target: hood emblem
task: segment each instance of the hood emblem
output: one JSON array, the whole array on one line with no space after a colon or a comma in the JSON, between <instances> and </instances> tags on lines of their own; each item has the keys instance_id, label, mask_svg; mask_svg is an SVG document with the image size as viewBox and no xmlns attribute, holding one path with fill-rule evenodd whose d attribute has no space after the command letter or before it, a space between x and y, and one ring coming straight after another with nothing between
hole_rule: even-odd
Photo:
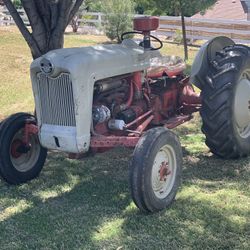
<instances>
[{"instance_id":1,"label":"hood emblem","mask_svg":"<svg viewBox=\"0 0 250 250\"><path fill-rule=\"evenodd\" d=\"M43 58L40 63L40 67L41 71L45 74L50 74L52 73L54 68L52 64L48 59L44 58Z\"/></svg>"}]
</instances>

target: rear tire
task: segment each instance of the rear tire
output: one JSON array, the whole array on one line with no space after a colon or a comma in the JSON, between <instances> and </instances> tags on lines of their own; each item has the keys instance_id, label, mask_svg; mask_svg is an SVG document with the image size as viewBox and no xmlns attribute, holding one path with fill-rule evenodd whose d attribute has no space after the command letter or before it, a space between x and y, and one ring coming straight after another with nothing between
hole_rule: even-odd
<instances>
[{"instance_id":1,"label":"rear tire","mask_svg":"<svg viewBox=\"0 0 250 250\"><path fill-rule=\"evenodd\" d=\"M22 142L23 136L23 130L26 123L28 121L31 123L36 124L35 117L29 114L25 113L18 113L11 116L5 120L1 123L0 144L0 174L3 179L10 184L18 184L26 182L38 176L44 165L47 155L47 150L40 145L39 140L37 135L30 135L29 140L30 150L24 151Z\"/></svg>"},{"instance_id":2,"label":"rear tire","mask_svg":"<svg viewBox=\"0 0 250 250\"><path fill-rule=\"evenodd\" d=\"M220 157L225 158L236 158L246 156L250 153L250 52L249 48L243 45L235 45L227 47L218 53L214 61L212 61L205 77L207 84L203 85L201 94L202 100L202 104L201 115L203 123L202 130L206 137L206 145L210 148L211 152Z\"/></svg>"},{"instance_id":3,"label":"rear tire","mask_svg":"<svg viewBox=\"0 0 250 250\"><path fill-rule=\"evenodd\" d=\"M171 205L175 198L176 194L181 182L182 164L182 151L180 143L177 136L172 132L164 128L155 128L146 132L140 139L134 151L133 159L132 159L130 171L130 181L132 197L137 207L144 212L157 212Z\"/></svg>"}]
</instances>

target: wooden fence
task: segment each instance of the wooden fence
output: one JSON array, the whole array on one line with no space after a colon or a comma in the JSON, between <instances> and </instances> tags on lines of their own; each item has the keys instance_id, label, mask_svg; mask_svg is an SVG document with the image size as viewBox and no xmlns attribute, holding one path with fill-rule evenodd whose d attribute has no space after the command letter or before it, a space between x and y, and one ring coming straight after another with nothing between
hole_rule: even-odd
<instances>
[{"instance_id":1,"label":"wooden fence","mask_svg":"<svg viewBox=\"0 0 250 250\"><path fill-rule=\"evenodd\" d=\"M185 18L186 28L188 38L194 40L206 40L214 37L223 35L229 37L238 42L246 43L250 43L250 21L226 20L220 19L222 20L207 19ZM160 27L156 34L163 35L167 35L174 36L177 30L181 30L181 21L180 17L160 17Z\"/></svg>"},{"instance_id":2,"label":"wooden fence","mask_svg":"<svg viewBox=\"0 0 250 250\"><path fill-rule=\"evenodd\" d=\"M216 36L220 36L221 35L229 37L238 42L245 43L250 43L250 21L227 20L201 19L189 18L185 18L187 34L187 37L191 40L206 40ZM176 34L181 32L181 17L160 16L160 25L159 30L155 32L155 35L160 36L174 37ZM101 13L92 13L88 12L83 14L82 19L78 20L80 28L90 27L94 27L100 30L103 28L103 23L105 19L105 15ZM14 23L11 17L9 16L6 10L2 12L7 16L7 20L0 20L0 25L13 25ZM29 25L27 17L23 10L18 10L24 20L25 24Z\"/></svg>"},{"instance_id":3,"label":"wooden fence","mask_svg":"<svg viewBox=\"0 0 250 250\"><path fill-rule=\"evenodd\" d=\"M16 25L15 24L15 23L10 14L9 15L9 11L5 8L0 8L0 26ZM17 10L20 15L22 19L25 24L25 25L29 25L28 17L27 16L24 10L23 9L19 9Z\"/></svg>"}]
</instances>

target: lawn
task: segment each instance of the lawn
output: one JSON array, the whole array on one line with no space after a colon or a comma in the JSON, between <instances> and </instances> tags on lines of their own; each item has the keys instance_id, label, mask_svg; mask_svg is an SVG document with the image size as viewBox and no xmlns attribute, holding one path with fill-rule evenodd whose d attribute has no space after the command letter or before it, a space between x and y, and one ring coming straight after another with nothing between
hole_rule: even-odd
<instances>
[{"instance_id":1,"label":"lawn","mask_svg":"<svg viewBox=\"0 0 250 250\"><path fill-rule=\"evenodd\" d=\"M221 160L211 154L204 143L204 137L200 130L200 119L197 113L194 120L176 129L181 139L184 155L183 183L174 203L169 209L154 215L147 215L140 213L131 200L128 182L128 163L132 155L132 150L119 148L112 151L79 161L67 159L64 154L50 153L46 164L39 178L21 186L9 186L0 179L0 249L141 249L250 249L250 158L235 161ZM29 65L31 61L29 50L15 28L10 29L0 28L0 119L12 113L22 111L30 111L34 110L29 73ZM85 46L106 41L105 37L73 35L67 34L65 38L65 47L76 46ZM182 56L182 47L175 45L164 44L163 53L168 54L174 54ZM191 48L189 65L191 64L197 49Z\"/></svg>"}]
</instances>

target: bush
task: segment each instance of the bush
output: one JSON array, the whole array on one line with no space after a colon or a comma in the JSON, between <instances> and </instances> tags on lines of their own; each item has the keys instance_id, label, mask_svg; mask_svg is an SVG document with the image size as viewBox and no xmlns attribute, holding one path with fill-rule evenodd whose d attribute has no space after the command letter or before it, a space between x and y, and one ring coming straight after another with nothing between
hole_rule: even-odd
<instances>
[{"instance_id":1,"label":"bush","mask_svg":"<svg viewBox=\"0 0 250 250\"><path fill-rule=\"evenodd\" d=\"M21 0L14 0L12 1L15 7L18 8L22 8L22 5Z\"/></svg>"},{"instance_id":2,"label":"bush","mask_svg":"<svg viewBox=\"0 0 250 250\"><path fill-rule=\"evenodd\" d=\"M130 0L104 0L102 10L105 15L106 15L105 20L104 30L107 37L113 41L114 40L118 40L116 41L121 42L121 37L122 33L133 30L132 29L132 21L134 14L134 2Z\"/></svg>"},{"instance_id":3,"label":"bush","mask_svg":"<svg viewBox=\"0 0 250 250\"><path fill-rule=\"evenodd\" d=\"M85 0L84 2L87 7L87 10L91 12L101 12L102 10L102 5L103 5L101 0Z\"/></svg>"},{"instance_id":4,"label":"bush","mask_svg":"<svg viewBox=\"0 0 250 250\"><path fill-rule=\"evenodd\" d=\"M176 31L173 37L174 42L181 44L183 43L183 37L182 30L176 30Z\"/></svg>"}]
</instances>

